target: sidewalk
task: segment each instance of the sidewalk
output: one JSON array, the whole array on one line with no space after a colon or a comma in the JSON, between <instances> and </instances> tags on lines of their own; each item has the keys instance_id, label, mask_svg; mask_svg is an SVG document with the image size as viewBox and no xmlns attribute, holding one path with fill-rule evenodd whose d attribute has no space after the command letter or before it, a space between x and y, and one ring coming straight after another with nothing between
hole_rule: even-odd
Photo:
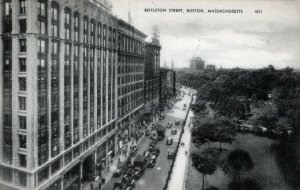
<instances>
[{"instance_id":1,"label":"sidewalk","mask_svg":"<svg viewBox=\"0 0 300 190\"><path fill-rule=\"evenodd\" d=\"M114 171L118 168L118 164L122 164L125 160L126 161L129 156L130 151L128 151L126 155L124 154L119 154L113 159L113 163L109 166L109 170L108 172L105 168L102 172L102 176L105 180L105 184L102 184L102 189L103 189L106 183L112 178L113 174ZM91 183L93 184L93 188L94 190L98 190L100 179L96 179L98 180L91 182L87 182L83 184L82 185L82 190L91 190ZM130 138L132 139L125 144L129 147L133 145L135 145L139 146L140 142L145 138L145 134L144 133L138 141L137 143L134 139L135 138ZM148 128L153 124L151 123L146 127ZM145 133L145 129L147 128L142 127L142 128ZM119 160L121 161L118 161Z\"/></svg>"},{"instance_id":2,"label":"sidewalk","mask_svg":"<svg viewBox=\"0 0 300 190\"><path fill-rule=\"evenodd\" d=\"M168 190L181 190L185 189L185 185L186 175L188 171L188 165L190 153L191 135L191 131L189 125L191 121L191 117L193 117L193 112L190 111L185 125L184 128L184 132L181 139L181 142L185 144L184 146L179 146L176 159L174 164L173 173L172 171L170 182L169 180ZM187 150L187 154L185 153Z\"/></svg>"}]
</instances>

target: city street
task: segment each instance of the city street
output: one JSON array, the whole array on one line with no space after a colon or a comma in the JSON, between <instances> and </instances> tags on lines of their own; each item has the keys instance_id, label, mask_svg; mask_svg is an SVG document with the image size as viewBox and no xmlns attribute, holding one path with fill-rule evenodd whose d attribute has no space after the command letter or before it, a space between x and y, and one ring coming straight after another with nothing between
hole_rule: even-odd
<instances>
[{"instance_id":1,"label":"city street","mask_svg":"<svg viewBox=\"0 0 300 190\"><path fill-rule=\"evenodd\" d=\"M184 104L188 105L191 101L191 97L186 94L180 101L175 103L171 109L165 111L165 116L166 116L163 120L159 120L157 123L163 126L167 126L168 122L173 122L172 128L167 128L165 137L162 141L158 141L157 146L160 150L160 154L157 159L154 168L147 168L145 172L140 179L136 181L136 188L134 189L141 190L145 190L162 189L165 184L169 169L170 171L171 160L167 158L168 149L172 149L174 150L179 140L179 136L182 128L181 124L184 119L186 115L188 110L183 110ZM140 143L138 147L138 151L137 155L142 154L147 150L151 141L149 137L145 137ZM113 178L106 183L103 189L105 190L109 190L113 189L114 183L120 179L118 178ZM166 141L168 137L172 137L174 141L171 145L166 145ZM171 131L172 129L177 129L177 134L172 136ZM175 121L176 119L180 120L180 125L175 125Z\"/></svg>"}]
</instances>

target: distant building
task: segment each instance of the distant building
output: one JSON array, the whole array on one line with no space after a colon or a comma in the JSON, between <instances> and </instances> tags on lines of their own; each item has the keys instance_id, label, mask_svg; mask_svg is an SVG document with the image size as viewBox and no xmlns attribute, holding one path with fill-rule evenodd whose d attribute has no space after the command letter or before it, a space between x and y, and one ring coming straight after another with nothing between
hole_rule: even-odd
<instances>
[{"instance_id":1,"label":"distant building","mask_svg":"<svg viewBox=\"0 0 300 190\"><path fill-rule=\"evenodd\" d=\"M176 95L176 73L175 71L171 69L167 69L161 68L160 71L160 76L159 99L160 107L163 108L169 104L174 96Z\"/></svg>"},{"instance_id":2,"label":"distant building","mask_svg":"<svg viewBox=\"0 0 300 190\"><path fill-rule=\"evenodd\" d=\"M199 57L193 57L190 62L190 72L203 71L205 68L205 63L203 59Z\"/></svg>"},{"instance_id":3,"label":"distant building","mask_svg":"<svg viewBox=\"0 0 300 190\"><path fill-rule=\"evenodd\" d=\"M213 64L209 65L206 65L206 69L204 70L211 71L215 71L216 69L215 65L211 65Z\"/></svg>"}]
</instances>

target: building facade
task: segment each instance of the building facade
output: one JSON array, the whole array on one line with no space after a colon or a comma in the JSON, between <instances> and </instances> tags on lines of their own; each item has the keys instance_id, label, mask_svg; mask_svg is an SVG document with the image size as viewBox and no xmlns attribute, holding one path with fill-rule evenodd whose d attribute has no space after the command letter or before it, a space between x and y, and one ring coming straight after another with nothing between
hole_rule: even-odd
<instances>
[{"instance_id":1,"label":"building facade","mask_svg":"<svg viewBox=\"0 0 300 190\"><path fill-rule=\"evenodd\" d=\"M176 98L176 73L174 70L170 69L160 68L160 76L159 95L159 101L160 109L164 111L165 107L169 107L175 96Z\"/></svg>"},{"instance_id":2,"label":"building facade","mask_svg":"<svg viewBox=\"0 0 300 190\"><path fill-rule=\"evenodd\" d=\"M145 110L144 119L150 122L155 120L158 113L159 97L159 84L160 78L159 80L160 72L160 51L161 47L158 40L156 38L152 38L150 42L146 43L145 48L145 73L144 94L144 100L145 104L144 109Z\"/></svg>"},{"instance_id":3,"label":"building facade","mask_svg":"<svg viewBox=\"0 0 300 190\"><path fill-rule=\"evenodd\" d=\"M193 57L190 61L190 72L204 71L205 67L205 63L203 59L199 57Z\"/></svg>"},{"instance_id":4,"label":"building facade","mask_svg":"<svg viewBox=\"0 0 300 190\"><path fill-rule=\"evenodd\" d=\"M115 132L117 116L117 62L118 20L110 14L111 5L107 1L93 0L1 0L0 7L0 30L1 34L0 45L0 87L0 124L0 189L80 189L81 182L99 174L103 168L107 167L116 153L117 146ZM143 77L141 73L139 89L143 88ZM140 101L134 105L140 105L142 98L135 97ZM139 71L143 70L142 65Z\"/></svg>"},{"instance_id":5,"label":"building facade","mask_svg":"<svg viewBox=\"0 0 300 190\"><path fill-rule=\"evenodd\" d=\"M144 99L144 85L145 53L145 41L146 35L121 19L118 22L119 43L118 56L118 120L117 124L118 132L118 153L126 146L122 146L126 143L132 138L136 140L139 138L140 121L140 117L143 111Z\"/></svg>"},{"instance_id":6,"label":"building facade","mask_svg":"<svg viewBox=\"0 0 300 190\"><path fill-rule=\"evenodd\" d=\"M215 65L209 64L211 65L206 65L206 66L205 70L208 71L215 71L216 69Z\"/></svg>"}]
</instances>

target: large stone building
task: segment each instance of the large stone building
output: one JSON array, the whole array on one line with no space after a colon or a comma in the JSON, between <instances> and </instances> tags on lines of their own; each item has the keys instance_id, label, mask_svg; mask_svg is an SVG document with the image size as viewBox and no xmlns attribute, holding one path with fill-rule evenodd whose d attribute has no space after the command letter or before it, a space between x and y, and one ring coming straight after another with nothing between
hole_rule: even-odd
<instances>
[{"instance_id":1,"label":"large stone building","mask_svg":"<svg viewBox=\"0 0 300 190\"><path fill-rule=\"evenodd\" d=\"M199 57L193 57L190 61L190 72L204 71L205 67L205 63L203 59Z\"/></svg>"},{"instance_id":2,"label":"large stone building","mask_svg":"<svg viewBox=\"0 0 300 190\"><path fill-rule=\"evenodd\" d=\"M174 70L170 69L160 68L160 75L159 94L159 101L160 109L163 110L166 106L170 106L171 103L176 95L176 73Z\"/></svg>"},{"instance_id":3,"label":"large stone building","mask_svg":"<svg viewBox=\"0 0 300 190\"><path fill-rule=\"evenodd\" d=\"M155 120L158 113L159 95L159 87L160 65L160 51L161 47L159 42L158 39L153 37L152 39L151 37L151 42L146 43L145 48L145 73L144 94L144 98L145 104L144 108L145 112L144 119L150 122Z\"/></svg>"},{"instance_id":4,"label":"large stone building","mask_svg":"<svg viewBox=\"0 0 300 190\"><path fill-rule=\"evenodd\" d=\"M110 14L111 5L106 1L90 0L0 0L0 30L1 34L0 45L0 96L0 162L0 189L71 189L79 189L81 185L80 180L84 181L96 175L102 169L108 165L115 154L117 147L115 132L117 115L117 52L118 20ZM134 80L140 81L135 87L134 98L139 101L129 107L140 106L142 101L143 75L135 73ZM126 57L126 63L141 64L135 72L143 73L142 61ZM132 41L130 41L130 47L132 51ZM127 87L132 89L134 85Z\"/></svg>"},{"instance_id":5,"label":"large stone building","mask_svg":"<svg viewBox=\"0 0 300 190\"><path fill-rule=\"evenodd\" d=\"M140 117L142 113L142 109L144 104L144 72L145 66L144 62L145 56L145 50L144 48L146 35L132 26L122 20L119 20L118 25L119 40L118 59L118 117L119 117L117 126L118 126L118 137L119 152L123 147L125 148L124 144L131 138L139 139L140 132L139 134L140 125Z\"/></svg>"}]
</instances>

